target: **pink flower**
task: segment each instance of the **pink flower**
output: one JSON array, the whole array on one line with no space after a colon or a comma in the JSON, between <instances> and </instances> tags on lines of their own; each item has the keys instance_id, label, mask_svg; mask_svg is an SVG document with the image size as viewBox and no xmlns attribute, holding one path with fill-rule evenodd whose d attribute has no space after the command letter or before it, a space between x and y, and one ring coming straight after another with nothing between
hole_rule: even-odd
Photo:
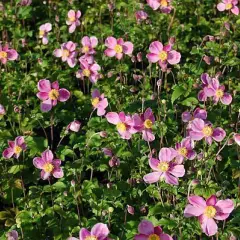
<instances>
[{"instance_id":1,"label":"pink flower","mask_svg":"<svg viewBox=\"0 0 240 240\"><path fill-rule=\"evenodd\" d=\"M238 1L239 0L222 0L222 2L217 5L217 9L220 11L223 11L228 10L232 12L233 14L238 15L239 15L239 8L237 7Z\"/></svg>"},{"instance_id":2,"label":"pink flower","mask_svg":"<svg viewBox=\"0 0 240 240\"><path fill-rule=\"evenodd\" d=\"M12 230L12 231L7 233L7 240L18 240L18 232L16 230Z\"/></svg>"},{"instance_id":3,"label":"pink flower","mask_svg":"<svg viewBox=\"0 0 240 240\"><path fill-rule=\"evenodd\" d=\"M213 96L213 99L214 103L218 103L219 99L224 105L228 105L231 104L232 100L232 96L228 93L226 93L224 92L225 88L225 86L221 85L220 84L218 79L212 79L212 81L210 85L213 90L213 93L208 96Z\"/></svg>"},{"instance_id":4,"label":"pink flower","mask_svg":"<svg viewBox=\"0 0 240 240\"><path fill-rule=\"evenodd\" d=\"M78 132L80 129L81 123L79 121L75 120L74 121L70 123L67 127L67 130L70 130L74 132Z\"/></svg>"},{"instance_id":5,"label":"pink flower","mask_svg":"<svg viewBox=\"0 0 240 240\"><path fill-rule=\"evenodd\" d=\"M6 114L6 111L3 105L0 104L0 117Z\"/></svg>"},{"instance_id":6,"label":"pink flower","mask_svg":"<svg viewBox=\"0 0 240 240\"><path fill-rule=\"evenodd\" d=\"M236 133L235 133L233 137L234 141L240 146L240 134Z\"/></svg>"},{"instance_id":7,"label":"pink flower","mask_svg":"<svg viewBox=\"0 0 240 240\"><path fill-rule=\"evenodd\" d=\"M139 22L143 21L147 19L148 15L145 11L139 10L141 11L137 11L135 14L135 15L137 22Z\"/></svg>"},{"instance_id":8,"label":"pink flower","mask_svg":"<svg viewBox=\"0 0 240 240\"><path fill-rule=\"evenodd\" d=\"M150 221L146 220L142 220L140 224L138 226L138 230L139 234L135 235L134 240L169 240L173 240L173 239L170 235L163 233L162 228L159 226L154 227L154 226Z\"/></svg>"},{"instance_id":9,"label":"pink flower","mask_svg":"<svg viewBox=\"0 0 240 240\"><path fill-rule=\"evenodd\" d=\"M49 33L52 29L52 25L51 23L47 23L42 25L41 25L39 29L39 38L42 38L42 42L44 45L48 44L48 31Z\"/></svg>"},{"instance_id":10,"label":"pink flower","mask_svg":"<svg viewBox=\"0 0 240 240\"><path fill-rule=\"evenodd\" d=\"M95 49L98 43L98 39L94 36L93 36L89 38L88 36L85 36L83 37L81 42L83 47L82 46L81 52L84 54L94 54L96 53L94 49L94 47Z\"/></svg>"},{"instance_id":11,"label":"pink flower","mask_svg":"<svg viewBox=\"0 0 240 240\"><path fill-rule=\"evenodd\" d=\"M134 215L135 212L134 207L133 207L129 205L127 205L127 210L129 214Z\"/></svg>"},{"instance_id":12,"label":"pink flower","mask_svg":"<svg viewBox=\"0 0 240 240\"><path fill-rule=\"evenodd\" d=\"M189 138L186 138L182 140L181 143L176 143L175 147L176 153L177 151L176 162L180 164L181 164L185 158L186 159L193 160L196 156L196 152L192 149L194 148L194 144L193 140Z\"/></svg>"},{"instance_id":13,"label":"pink flower","mask_svg":"<svg viewBox=\"0 0 240 240\"><path fill-rule=\"evenodd\" d=\"M90 81L95 84L99 78L100 76L98 72L99 70L100 72L101 68L96 62L92 64L89 64L87 60L83 59L80 59L80 65L81 69L77 71L76 76L78 78L82 79L82 81L85 77L89 78Z\"/></svg>"},{"instance_id":14,"label":"pink flower","mask_svg":"<svg viewBox=\"0 0 240 240\"><path fill-rule=\"evenodd\" d=\"M118 131L121 137L121 138L126 139L130 139L132 135L133 134L137 132L133 127L133 122L132 118L128 115L124 115L126 114L124 112L120 112L119 114L115 112L110 112L106 114L107 121L112 124L116 125Z\"/></svg>"},{"instance_id":15,"label":"pink flower","mask_svg":"<svg viewBox=\"0 0 240 240\"><path fill-rule=\"evenodd\" d=\"M172 8L171 4L172 0L147 0L147 4L154 10L157 10L159 7L160 9L163 13L165 13L169 14L171 12Z\"/></svg>"},{"instance_id":16,"label":"pink flower","mask_svg":"<svg viewBox=\"0 0 240 240\"><path fill-rule=\"evenodd\" d=\"M196 196L190 196L188 199L189 203L186 207L184 211L184 216L188 218L189 217L198 217L198 219L201 225L202 230L206 235L211 236L215 235L217 232L218 228L216 223L215 220L221 221L227 219L232 211L233 211L234 207L233 201L229 199L224 200L220 200L218 201L215 195L213 195L205 201L202 197Z\"/></svg>"},{"instance_id":17,"label":"pink flower","mask_svg":"<svg viewBox=\"0 0 240 240\"><path fill-rule=\"evenodd\" d=\"M201 119L197 118L193 120L191 124L191 129L189 133L191 139L198 141L204 138L209 145L213 144L212 143L212 139L213 139L218 142L220 142L225 138L226 134L226 133L223 129L219 127L214 129L210 123L206 123Z\"/></svg>"},{"instance_id":18,"label":"pink flower","mask_svg":"<svg viewBox=\"0 0 240 240\"><path fill-rule=\"evenodd\" d=\"M106 224L101 223L97 223L92 227L91 231L89 231L85 228L82 228L79 233L79 238L71 237L67 239L69 240L105 240L109 239L107 238L109 234L109 230Z\"/></svg>"},{"instance_id":19,"label":"pink flower","mask_svg":"<svg viewBox=\"0 0 240 240\"><path fill-rule=\"evenodd\" d=\"M146 109L145 113L140 116L138 114L134 114L133 119L134 123L134 127L138 132L142 132L142 136L145 141L149 141L150 142L155 140L155 137L153 133L152 132L152 126L153 126L155 122L155 118L151 109L152 108L147 108L149 109Z\"/></svg>"},{"instance_id":20,"label":"pink flower","mask_svg":"<svg viewBox=\"0 0 240 240\"><path fill-rule=\"evenodd\" d=\"M32 1L33 0L21 0L20 5L23 6L27 6L31 5Z\"/></svg>"},{"instance_id":21,"label":"pink flower","mask_svg":"<svg viewBox=\"0 0 240 240\"><path fill-rule=\"evenodd\" d=\"M153 172L148 174L143 177L143 180L147 183L154 183L160 180L164 179L166 183L174 185L178 185L178 177L182 177L186 174L185 173L184 165L177 164L174 160L177 154L175 150L171 148L162 148L159 153L159 160L154 158L149 158L149 163L150 167L155 171Z\"/></svg>"},{"instance_id":22,"label":"pink flower","mask_svg":"<svg viewBox=\"0 0 240 240\"><path fill-rule=\"evenodd\" d=\"M64 88L59 89L59 86L58 81L56 81L52 83L48 80L46 79L39 80L38 87L39 92L37 93L37 97L44 102L41 103L41 111L46 112L50 111L52 108L52 107L57 105L57 101L64 102L68 100L70 96L70 92Z\"/></svg>"},{"instance_id":23,"label":"pink flower","mask_svg":"<svg viewBox=\"0 0 240 240\"><path fill-rule=\"evenodd\" d=\"M18 57L18 52L17 54L16 50L12 49L10 49L7 43L4 47L0 44L0 61L2 64L6 64L8 60L9 61L13 61L17 59Z\"/></svg>"},{"instance_id":24,"label":"pink flower","mask_svg":"<svg viewBox=\"0 0 240 240\"><path fill-rule=\"evenodd\" d=\"M61 57L63 62L66 62L66 60L68 64L72 69L76 64L77 63L76 56L77 56L76 47L77 44L72 42L73 41L69 41L65 43L64 42L61 46L61 49L58 49L54 50L53 54L54 56L59 58Z\"/></svg>"},{"instance_id":25,"label":"pink flower","mask_svg":"<svg viewBox=\"0 0 240 240\"><path fill-rule=\"evenodd\" d=\"M199 90L198 96L198 100L201 101L206 101L208 97L212 96L214 94L214 90L212 89L212 85L211 85L214 78L212 79L207 73L203 73L201 76L202 85L200 86L203 88L200 92Z\"/></svg>"},{"instance_id":26,"label":"pink flower","mask_svg":"<svg viewBox=\"0 0 240 240\"><path fill-rule=\"evenodd\" d=\"M41 173L41 178L44 180L48 179L49 177L53 175L56 178L62 178L64 174L63 173L61 166L61 160L57 159L55 159L51 150L45 150L41 155L41 157L35 157L33 160L33 165L37 168L42 170Z\"/></svg>"},{"instance_id":27,"label":"pink flower","mask_svg":"<svg viewBox=\"0 0 240 240\"><path fill-rule=\"evenodd\" d=\"M19 158L21 152L26 150L26 146L27 147L23 136L17 136L14 141L8 141L9 148L8 146L8 148L4 150L2 154L4 158L10 159L13 155L14 158Z\"/></svg>"},{"instance_id":28,"label":"pink flower","mask_svg":"<svg viewBox=\"0 0 240 240\"><path fill-rule=\"evenodd\" d=\"M207 119L207 111L205 109L197 108L196 108L193 113L193 116L190 112L186 111L182 113L182 121L185 122L191 122L193 119L198 118L205 120Z\"/></svg>"},{"instance_id":29,"label":"pink flower","mask_svg":"<svg viewBox=\"0 0 240 240\"><path fill-rule=\"evenodd\" d=\"M154 63L158 62L162 70L166 71L168 63L172 65L174 65L180 62L181 56L182 55L178 52L174 50L172 50L172 44L169 44L165 46L160 42L159 41L155 41L151 43L149 48L150 52L147 56L149 62Z\"/></svg>"},{"instance_id":30,"label":"pink flower","mask_svg":"<svg viewBox=\"0 0 240 240\"><path fill-rule=\"evenodd\" d=\"M97 114L98 116L102 116L104 115L106 111L105 109L108 105L108 101L107 98L104 97L104 94L100 94L99 90L95 89L94 89L92 93L92 105L94 109L97 109Z\"/></svg>"},{"instance_id":31,"label":"pink flower","mask_svg":"<svg viewBox=\"0 0 240 240\"><path fill-rule=\"evenodd\" d=\"M71 26L69 28L69 33L73 33L75 31L76 27L80 25L80 23L79 19L81 16L81 11L79 11L79 10L75 12L74 10L70 10L68 13L68 19L66 20L66 24Z\"/></svg>"},{"instance_id":32,"label":"pink flower","mask_svg":"<svg viewBox=\"0 0 240 240\"><path fill-rule=\"evenodd\" d=\"M130 42L129 41L125 42L124 41L122 38L116 39L113 37L108 37L105 41L105 45L107 48L104 53L105 53L105 55L109 57L113 57L115 56L118 60L122 59L123 55L123 54L130 55L132 54L133 50L133 44Z\"/></svg>"}]
</instances>

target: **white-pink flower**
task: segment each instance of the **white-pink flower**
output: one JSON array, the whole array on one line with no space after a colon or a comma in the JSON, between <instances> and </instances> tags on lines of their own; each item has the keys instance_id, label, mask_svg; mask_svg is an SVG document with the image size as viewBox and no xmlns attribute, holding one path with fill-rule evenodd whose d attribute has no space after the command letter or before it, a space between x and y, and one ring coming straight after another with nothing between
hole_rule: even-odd
<instances>
[{"instance_id":1,"label":"white-pink flower","mask_svg":"<svg viewBox=\"0 0 240 240\"><path fill-rule=\"evenodd\" d=\"M77 56L76 47L77 44L71 41L69 41L67 42L62 44L60 49L58 49L54 50L53 55L56 57L61 58L63 62L66 62L67 60L68 65L72 68L76 65L77 61L76 56Z\"/></svg>"},{"instance_id":2,"label":"white-pink flower","mask_svg":"<svg viewBox=\"0 0 240 240\"><path fill-rule=\"evenodd\" d=\"M96 53L94 49L94 47L95 49L98 43L98 39L94 36L90 37L86 36L84 36L81 41L83 47L81 48L81 52L84 54L94 54Z\"/></svg>"},{"instance_id":3,"label":"white-pink flower","mask_svg":"<svg viewBox=\"0 0 240 240\"><path fill-rule=\"evenodd\" d=\"M108 101L107 98L105 98L104 94L100 94L99 90L98 89L94 89L92 93L92 105L94 109L97 109L97 114L98 116L102 116L104 115L106 111L105 109L106 109L108 105Z\"/></svg>"},{"instance_id":4,"label":"white-pink flower","mask_svg":"<svg viewBox=\"0 0 240 240\"><path fill-rule=\"evenodd\" d=\"M48 43L48 34L52 29L52 24L50 23L46 23L42 25L41 25L39 29L39 38L43 39L42 40L42 43L45 45L49 44Z\"/></svg>"},{"instance_id":5,"label":"white-pink flower","mask_svg":"<svg viewBox=\"0 0 240 240\"><path fill-rule=\"evenodd\" d=\"M101 68L97 63L89 64L87 60L83 59L80 60L80 64L81 70L80 68L76 74L76 77L81 79L88 78L91 82L95 84L99 78L100 76L98 72L99 70L100 72Z\"/></svg>"},{"instance_id":6,"label":"white-pink flower","mask_svg":"<svg viewBox=\"0 0 240 240\"><path fill-rule=\"evenodd\" d=\"M78 11L70 10L68 13L68 19L66 20L66 24L70 26L69 29L69 33L73 33L75 31L76 27L80 25L80 23L79 19L81 16L81 12L79 9Z\"/></svg>"},{"instance_id":7,"label":"white-pink flower","mask_svg":"<svg viewBox=\"0 0 240 240\"><path fill-rule=\"evenodd\" d=\"M106 56L111 57L115 57L119 60L122 59L122 58L124 54L129 55L131 55L133 51L133 44L130 42L129 41L125 42L124 41L122 38L117 39L113 37L108 37L105 41L105 45L107 48L104 53L105 53Z\"/></svg>"},{"instance_id":8,"label":"white-pink flower","mask_svg":"<svg viewBox=\"0 0 240 240\"><path fill-rule=\"evenodd\" d=\"M222 0L222 2L217 5L217 9L220 11L224 11L227 10L232 12L233 14L238 15L239 15L239 9L237 5L238 4L238 0Z\"/></svg>"}]
</instances>

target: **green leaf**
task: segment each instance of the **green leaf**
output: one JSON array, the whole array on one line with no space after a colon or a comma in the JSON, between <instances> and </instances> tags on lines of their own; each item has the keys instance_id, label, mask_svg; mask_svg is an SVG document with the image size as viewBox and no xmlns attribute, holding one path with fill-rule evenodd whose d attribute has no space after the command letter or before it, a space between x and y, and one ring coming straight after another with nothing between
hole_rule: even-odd
<instances>
[{"instance_id":1,"label":"green leaf","mask_svg":"<svg viewBox=\"0 0 240 240\"><path fill-rule=\"evenodd\" d=\"M8 173L15 174L19 172L19 171L23 171L22 170L27 168L27 166L25 165L16 165L12 166L9 170Z\"/></svg>"},{"instance_id":2,"label":"green leaf","mask_svg":"<svg viewBox=\"0 0 240 240\"><path fill-rule=\"evenodd\" d=\"M198 103L198 99L197 99L194 97L190 97L186 99L181 102L181 104L185 106L189 106L189 107L193 105L197 105Z\"/></svg>"},{"instance_id":3,"label":"green leaf","mask_svg":"<svg viewBox=\"0 0 240 240\"><path fill-rule=\"evenodd\" d=\"M172 104L182 95L185 93L185 89L181 86L176 86L174 89L173 93L171 97L171 100Z\"/></svg>"}]
</instances>

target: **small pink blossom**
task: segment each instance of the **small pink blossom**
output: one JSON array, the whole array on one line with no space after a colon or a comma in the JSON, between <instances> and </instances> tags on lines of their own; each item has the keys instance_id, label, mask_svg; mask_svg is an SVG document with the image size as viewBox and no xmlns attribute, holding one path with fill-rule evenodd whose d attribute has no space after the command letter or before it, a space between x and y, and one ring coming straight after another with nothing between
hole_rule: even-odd
<instances>
[{"instance_id":1,"label":"small pink blossom","mask_svg":"<svg viewBox=\"0 0 240 240\"><path fill-rule=\"evenodd\" d=\"M45 150L41 155L41 157L35 157L33 160L33 165L37 168L42 170L41 173L41 178L44 180L48 179L51 175L52 176L56 178L62 178L64 174L63 173L61 166L61 160L59 159L55 159L51 150Z\"/></svg>"},{"instance_id":2,"label":"small pink blossom","mask_svg":"<svg viewBox=\"0 0 240 240\"><path fill-rule=\"evenodd\" d=\"M67 130L70 130L74 132L79 132L81 125L81 123L79 121L75 120L74 121L70 123L67 127Z\"/></svg>"},{"instance_id":3,"label":"small pink blossom","mask_svg":"<svg viewBox=\"0 0 240 240\"><path fill-rule=\"evenodd\" d=\"M158 62L162 70L165 71L167 70L167 64L169 64L174 65L179 63L181 58L181 54L178 52L174 50L172 50L172 44L169 44L165 46L160 42L159 41L155 41L151 43L149 48L150 52L150 53L147 54L147 59L148 57L149 62L154 63Z\"/></svg>"},{"instance_id":4,"label":"small pink blossom","mask_svg":"<svg viewBox=\"0 0 240 240\"><path fill-rule=\"evenodd\" d=\"M2 154L4 158L10 159L11 157L18 158L20 157L21 152L26 150L27 146L24 140L24 137L22 136L17 136L14 141L8 141L9 148L8 146L8 148L4 150Z\"/></svg>"},{"instance_id":5,"label":"small pink blossom","mask_svg":"<svg viewBox=\"0 0 240 240\"><path fill-rule=\"evenodd\" d=\"M105 55L109 57L113 57L115 56L118 60L122 59L123 55L123 54L130 55L132 54L133 50L133 44L130 42L129 41L125 42L124 41L122 38L117 39L113 37L108 37L105 41L105 45L107 48L104 53L105 53Z\"/></svg>"},{"instance_id":6,"label":"small pink blossom","mask_svg":"<svg viewBox=\"0 0 240 240\"><path fill-rule=\"evenodd\" d=\"M214 93L213 89L212 88L212 81L214 78L212 79L207 73L203 73L201 76L202 86L201 84L202 90L199 91L198 96L198 100L201 101L206 101L208 97L212 96Z\"/></svg>"},{"instance_id":7,"label":"small pink blossom","mask_svg":"<svg viewBox=\"0 0 240 240\"><path fill-rule=\"evenodd\" d=\"M239 9L237 5L238 4L238 0L222 0L222 2L217 5L217 9L220 11L224 11L227 10L232 12L233 14L238 15L239 15Z\"/></svg>"},{"instance_id":8,"label":"small pink blossom","mask_svg":"<svg viewBox=\"0 0 240 240\"><path fill-rule=\"evenodd\" d=\"M80 25L80 23L79 19L81 16L81 11L77 10L79 11L70 10L68 13L68 19L66 20L66 24L70 26L69 29L69 33L73 33L75 31L76 27Z\"/></svg>"},{"instance_id":9,"label":"small pink blossom","mask_svg":"<svg viewBox=\"0 0 240 240\"><path fill-rule=\"evenodd\" d=\"M52 83L48 80L46 79L39 80L38 87L39 92L37 93L37 97L44 102L41 103L41 109L43 112L47 112L51 110L53 108L52 107L56 106L58 101L63 102L67 101L68 100L70 96L70 92L64 88L59 89L59 86L58 81L56 81Z\"/></svg>"},{"instance_id":10,"label":"small pink blossom","mask_svg":"<svg viewBox=\"0 0 240 240\"><path fill-rule=\"evenodd\" d=\"M191 139L198 141L204 138L206 142L210 145L212 144L212 139L213 139L218 142L220 142L225 138L226 134L226 133L223 129L219 127L215 128L210 124L212 123L205 123L202 119L198 118L197 118L193 120L191 124L191 129L189 133Z\"/></svg>"},{"instance_id":11,"label":"small pink blossom","mask_svg":"<svg viewBox=\"0 0 240 240\"><path fill-rule=\"evenodd\" d=\"M182 177L186 174L185 173L184 165L179 164L174 161L175 158L177 153L174 149L170 148L162 148L159 153L159 160L154 158L149 158L149 163L150 167L155 171L144 176L143 179L146 183L154 183L159 181L160 180L165 180L166 183L174 185L178 185L178 177Z\"/></svg>"},{"instance_id":12,"label":"small pink blossom","mask_svg":"<svg viewBox=\"0 0 240 240\"><path fill-rule=\"evenodd\" d=\"M116 125L118 131L122 139L130 139L132 135L133 134L137 132L137 131L133 126L134 124L132 119L131 116L127 115L126 116L124 112L120 112L119 114L115 112L109 112L106 114L106 118L109 123Z\"/></svg>"},{"instance_id":13,"label":"small pink blossom","mask_svg":"<svg viewBox=\"0 0 240 240\"><path fill-rule=\"evenodd\" d=\"M186 111L182 113L182 121L186 123L189 122L190 122L196 118L199 118L205 120L207 119L207 111L205 109L197 108L196 108L193 113L192 115L190 112Z\"/></svg>"},{"instance_id":14,"label":"small pink blossom","mask_svg":"<svg viewBox=\"0 0 240 240\"><path fill-rule=\"evenodd\" d=\"M104 94L100 94L99 90L95 89L94 89L92 93L92 105L94 109L97 109L97 114L98 116L102 116L105 115L106 110L104 109L106 109L108 105L108 101L107 98L104 97Z\"/></svg>"},{"instance_id":15,"label":"small pink blossom","mask_svg":"<svg viewBox=\"0 0 240 240\"><path fill-rule=\"evenodd\" d=\"M236 133L235 133L233 137L234 141L240 146L240 134Z\"/></svg>"},{"instance_id":16,"label":"small pink blossom","mask_svg":"<svg viewBox=\"0 0 240 240\"><path fill-rule=\"evenodd\" d=\"M6 114L6 111L3 105L0 104L0 117Z\"/></svg>"},{"instance_id":17,"label":"small pink blossom","mask_svg":"<svg viewBox=\"0 0 240 240\"><path fill-rule=\"evenodd\" d=\"M72 42L73 41L69 41L67 42L62 44L60 49L58 49L54 50L53 55L56 57L61 58L63 62L66 62L66 60L68 64L72 69L76 64L77 63L76 56L77 56L76 47L77 44Z\"/></svg>"},{"instance_id":18,"label":"small pink blossom","mask_svg":"<svg viewBox=\"0 0 240 240\"><path fill-rule=\"evenodd\" d=\"M175 147L176 153L177 151L176 162L180 164L181 164L185 158L186 159L192 160L196 157L196 153L193 149L194 147L194 143L192 139L188 137L182 140L181 143L176 143Z\"/></svg>"},{"instance_id":19,"label":"small pink blossom","mask_svg":"<svg viewBox=\"0 0 240 240\"><path fill-rule=\"evenodd\" d=\"M94 85L100 77L99 71L101 70L101 67L95 62L91 64L87 61L89 60L81 59L80 60L80 68L82 68L78 70L76 74L76 77L81 79L84 80L84 78L88 78Z\"/></svg>"},{"instance_id":20,"label":"small pink blossom","mask_svg":"<svg viewBox=\"0 0 240 240\"><path fill-rule=\"evenodd\" d=\"M98 43L98 39L94 36L93 36L89 38L88 36L84 36L81 41L83 47L81 48L81 52L84 54L90 54L88 55L94 54L96 53L94 49L94 47L95 49Z\"/></svg>"},{"instance_id":21,"label":"small pink blossom","mask_svg":"<svg viewBox=\"0 0 240 240\"><path fill-rule=\"evenodd\" d=\"M215 220L220 221L227 219L234 208L234 204L232 200L228 199L224 200L217 200L216 196L214 194L205 201L202 197L196 196L190 196L188 199L189 203L186 207L184 211L184 216L188 218L189 217L198 217L198 219L201 225L202 231L208 236L212 236L216 234L218 230L218 227L215 221Z\"/></svg>"},{"instance_id":22,"label":"small pink blossom","mask_svg":"<svg viewBox=\"0 0 240 240\"><path fill-rule=\"evenodd\" d=\"M16 50L12 49L10 49L7 43L5 46L2 46L0 42L0 62L3 64L6 64L8 60L9 61L13 61L17 59L18 57L18 52L17 54Z\"/></svg>"},{"instance_id":23,"label":"small pink blossom","mask_svg":"<svg viewBox=\"0 0 240 240\"><path fill-rule=\"evenodd\" d=\"M152 132L152 128L155 122L155 118L151 109L152 108L147 108L149 109L146 109L145 113L140 115L136 114L133 115L134 127L138 132L142 132L142 136L145 141L149 141L150 142L155 140L155 137L153 133Z\"/></svg>"},{"instance_id":24,"label":"small pink blossom","mask_svg":"<svg viewBox=\"0 0 240 240\"><path fill-rule=\"evenodd\" d=\"M21 0L20 5L23 6L27 6L31 5L32 1L33 0Z\"/></svg>"},{"instance_id":25,"label":"small pink blossom","mask_svg":"<svg viewBox=\"0 0 240 240\"><path fill-rule=\"evenodd\" d=\"M49 44L48 43L48 34L52 29L52 25L51 23L48 23L41 25L39 29L39 39L40 37L42 39L42 43L45 45Z\"/></svg>"},{"instance_id":26,"label":"small pink blossom","mask_svg":"<svg viewBox=\"0 0 240 240\"><path fill-rule=\"evenodd\" d=\"M66 240L108 240L109 230L106 224L101 223L97 223L92 227L91 231L89 231L85 228L82 228L79 233L79 238L71 237Z\"/></svg>"},{"instance_id":27,"label":"small pink blossom","mask_svg":"<svg viewBox=\"0 0 240 240\"><path fill-rule=\"evenodd\" d=\"M12 231L7 233L7 240L18 240L18 232L16 230L12 230Z\"/></svg>"},{"instance_id":28,"label":"small pink blossom","mask_svg":"<svg viewBox=\"0 0 240 240\"><path fill-rule=\"evenodd\" d=\"M148 14L144 11L140 10L141 11L137 11L135 14L135 15L137 22L140 22L146 20L148 18Z\"/></svg>"},{"instance_id":29,"label":"small pink blossom","mask_svg":"<svg viewBox=\"0 0 240 240\"><path fill-rule=\"evenodd\" d=\"M213 96L213 101L215 104L218 103L219 99L224 105L228 105L231 104L232 100L232 96L228 93L224 92L225 90L225 86L221 85L220 84L218 79L212 79L211 88L213 89L213 93L208 96Z\"/></svg>"},{"instance_id":30,"label":"small pink blossom","mask_svg":"<svg viewBox=\"0 0 240 240\"><path fill-rule=\"evenodd\" d=\"M164 233L161 227L159 226L154 227L154 226L151 221L146 220L142 220L140 224L138 226L138 230L139 234L135 235L134 240L159 240L157 239L166 240L173 240L173 238L169 235Z\"/></svg>"},{"instance_id":31,"label":"small pink blossom","mask_svg":"<svg viewBox=\"0 0 240 240\"><path fill-rule=\"evenodd\" d=\"M157 10L158 8L164 13L170 14L169 13L171 12L172 8L171 4L172 0L147 0L147 4L154 10Z\"/></svg>"}]
</instances>

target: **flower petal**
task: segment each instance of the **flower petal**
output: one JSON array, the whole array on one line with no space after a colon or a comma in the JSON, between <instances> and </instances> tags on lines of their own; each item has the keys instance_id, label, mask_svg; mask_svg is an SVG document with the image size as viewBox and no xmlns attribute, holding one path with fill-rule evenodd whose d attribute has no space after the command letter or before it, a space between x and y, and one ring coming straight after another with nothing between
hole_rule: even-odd
<instances>
[{"instance_id":1,"label":"flower petal","mask_svg":"<svg viewBox=\"0 0 240 240\"><path fill-rule=\"evenodd\" d=\"M104 240L109 234L109 230L106 224L100 223L96 223L98 224L95 224L91 230L91 234L97 237L97 239L102 240Z\"/></svg>"},{"instance_id":2,"label":"flower petal","mask_svg":"<svg viewBox=\"0 0 240 240\"><path fill-rule=\"evenodd\" d=\"M140 224L138 226L138 232L142 234L149 235L154 233L154 225L152 224L153 223L147 220L142 220Z\"/></svg>"},{"instance_id":3,"label":"flower petal","mask_svg":"<svg viewBox=\"0 0 240 240\"><path fill-rule=\"evenodd\" d=\"M61 102L63 102L67 101L70 97L70 92L66 89L63 88L59 90L59 96L58 100Z\"/></svg>"},{"instance_id":4,"label":"flower petal","mask_svg":"<svg viewBox=\"0 0 240 240\"><path fill-rule=\"evenodd\" d=\"M160 178L160 176L163 174L160 172L151 172L153 173L146 174L143 178L143 180L147 183L151 184L152 183L158 182Z\"/></svg>"}]
</instances>

